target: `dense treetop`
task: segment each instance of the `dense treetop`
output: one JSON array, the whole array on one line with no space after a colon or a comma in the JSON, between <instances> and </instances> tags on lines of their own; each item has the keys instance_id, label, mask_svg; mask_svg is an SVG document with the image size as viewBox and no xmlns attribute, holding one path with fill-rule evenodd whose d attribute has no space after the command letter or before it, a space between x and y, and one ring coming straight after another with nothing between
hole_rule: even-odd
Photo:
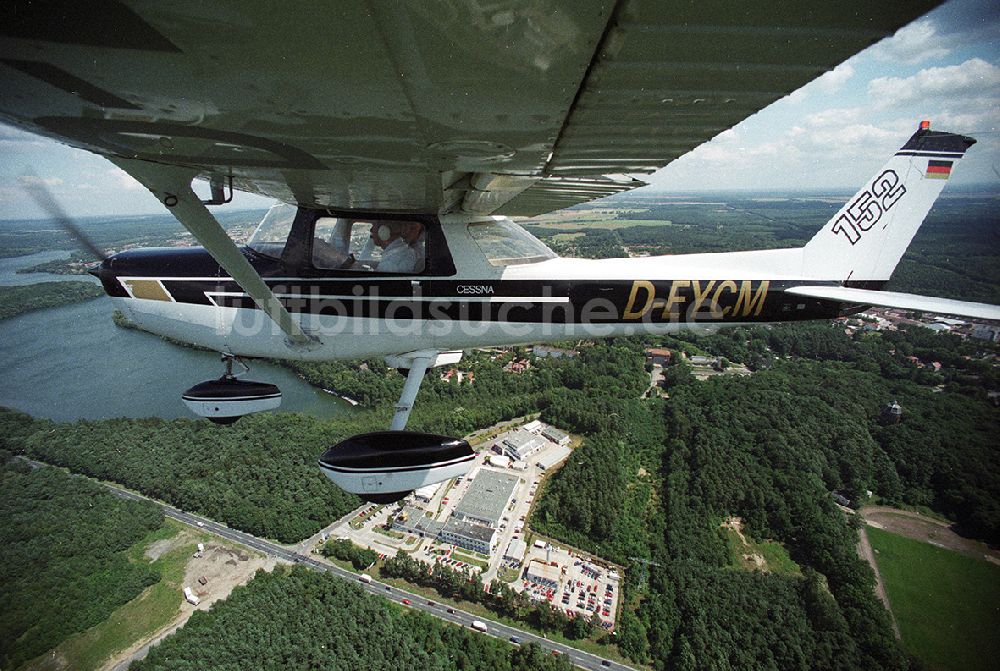
<instances>
[{"instance_id":1,"label":"dense treetop","mask_svg":"<svg viewBox=\"0 0 1000 671\"><path fill-rule=\"evenodd\" d=\"M0 320L38 309L56 307L99 297L105 295L102 287L91 282L75 281L55 281L22 286L0 286Z\"/></svg>"},{"instance_id":2,"label":"dense treetop","mask_svg":"<svg viewBox=\"0 0 1000 671\"><path fill-rule=\"evenodd\" d=\"M301 568L277 568L271 574L260 571L248 585L236 588L227 600L214 605L210 611L196 611L183 629L152 649L147 658L129 667L136 671L191 669L243 670L251 659L254 669L332 669L368 671L372 669L427 670L481 669L491 671L541 671L573 668L565 658L552 657L536 645L518 646L446 623L424 613L389 603L335 577Z\"/></svg>"},{"instance_id":3,"label":"dense treetop","mask_svg":"<svg viewBox=\"0 0 1000 671\"><path fill-rule=\"evenodd\" d=\"M48 467L33 468L20 461L9 461L10 453L0 448L0 604L0 667L10 670L54 647L71 635L103 621L116 608L138 595L145 587L159 581L159 575L146 565L130 563L123 552L162 524L162 515L154 504L121 500L99 485Z\"/></svg>"}]
</instances>

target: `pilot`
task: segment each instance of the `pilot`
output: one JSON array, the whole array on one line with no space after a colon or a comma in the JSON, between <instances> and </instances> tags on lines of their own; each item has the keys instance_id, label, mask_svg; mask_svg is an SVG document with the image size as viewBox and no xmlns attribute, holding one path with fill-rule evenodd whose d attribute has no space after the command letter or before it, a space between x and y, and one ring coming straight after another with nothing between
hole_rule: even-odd
<instances>
[{"instance_id":1,"label":"pilot","mask_svg":"<svg viewBox=\"0 0 1000 671\"><path fill-rule=\"evenodd\" d=\"M385 222L374 225L371 230L370 235L373 244L382 249L382 256L375 269L376 272L409 273L417 272L417 264L418 258L415 250L404 236L404 232L412 225L407 222Z\"/></svg>"}]
</instances>

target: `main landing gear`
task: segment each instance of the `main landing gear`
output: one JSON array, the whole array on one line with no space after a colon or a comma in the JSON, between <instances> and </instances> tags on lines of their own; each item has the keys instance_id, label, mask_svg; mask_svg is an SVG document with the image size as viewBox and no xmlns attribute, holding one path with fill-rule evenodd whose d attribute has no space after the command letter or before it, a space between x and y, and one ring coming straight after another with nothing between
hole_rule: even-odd
<instances>
[{"instance_id":1,"label":"main landing gear","mask_svg":"<svg viewBox=\"0 0 1000 671\"><path fill-rule=\"evenodd\" d=\"M272 384L240 379L233 372L233 362L237 363L244 368L243 374L249 371L249 367L241 360L230 354L223 354L222 359L226 367L225 373L218 379L205 381L190 388L183 393L182 399L192 412L217 424L232 424L244 415L278 408L281 403L281 393L278 387Z\"/></svg>"},{"instance_id":2,"label":"main landing gear","mask_svg":"<svg viewBox=\"0 0 1000 671\"><path fill-rule=\"evenodd\" d=\"M319 460L320 469L339 487L368 501L376 503L391 503L402 499L415 489L465 475L474 464L475 454L465 440L404 430L421 383L428 368L456 363L461 359L461 352L443 352L424 350L386 358L388 366L407 371L407 376L389 431L355 435L327 450Z\"/></svg>"}]
</instances>

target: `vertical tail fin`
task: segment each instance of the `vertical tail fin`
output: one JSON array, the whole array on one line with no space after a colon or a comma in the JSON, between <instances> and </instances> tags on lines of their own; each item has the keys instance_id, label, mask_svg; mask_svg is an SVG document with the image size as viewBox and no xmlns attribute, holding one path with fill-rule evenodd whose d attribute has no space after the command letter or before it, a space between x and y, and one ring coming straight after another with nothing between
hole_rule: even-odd
<instances>
[{"instance_id":1,"label":"vertical tail fin","mask_svg":"<svg viewBox=\"0 0 1000 671\"><path fill-rule=\"evenodd\" d=\"M825 280L834 279L850 283L883 282L889 278L934 203L955 166L975 140L961 135L929 130L929 122L923 121L918 130L865 187L848 202L810 241L803 250L803 274Z\"/></svg>"}]
</instances>

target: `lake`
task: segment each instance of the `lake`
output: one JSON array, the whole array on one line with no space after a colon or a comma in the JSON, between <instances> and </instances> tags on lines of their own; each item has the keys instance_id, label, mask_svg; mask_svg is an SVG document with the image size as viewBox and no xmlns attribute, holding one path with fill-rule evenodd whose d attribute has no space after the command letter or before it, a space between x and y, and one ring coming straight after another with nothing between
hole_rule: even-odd
<instances>
[{"instance_id":1,"label":"lake","mask_svg":"<svg viewBox=\"0 0 1000 671\"><path fill-rule=\"evenodd\" d=\"M77 304L36 311L0 321L0 369L4 374L0 387L0 405L59 421L121 417L193 417L179 397L186 388L205 380L219 377L224 369L218 354L176 346L148 333L115 327L111 318L113 310L110 298L105 297ZM252 370L245 378L275 383L283 393L281 411L297 411L325 419L351 412L349 404L304 382L288 369L260 361L250 363ZM88 276L64 276L44 274L16 274L16 269L67 256L67 252L43 252L29 256L0 259L0 284L24 284L54 280L96 280Z\"/></svg>"}]
</instances>

